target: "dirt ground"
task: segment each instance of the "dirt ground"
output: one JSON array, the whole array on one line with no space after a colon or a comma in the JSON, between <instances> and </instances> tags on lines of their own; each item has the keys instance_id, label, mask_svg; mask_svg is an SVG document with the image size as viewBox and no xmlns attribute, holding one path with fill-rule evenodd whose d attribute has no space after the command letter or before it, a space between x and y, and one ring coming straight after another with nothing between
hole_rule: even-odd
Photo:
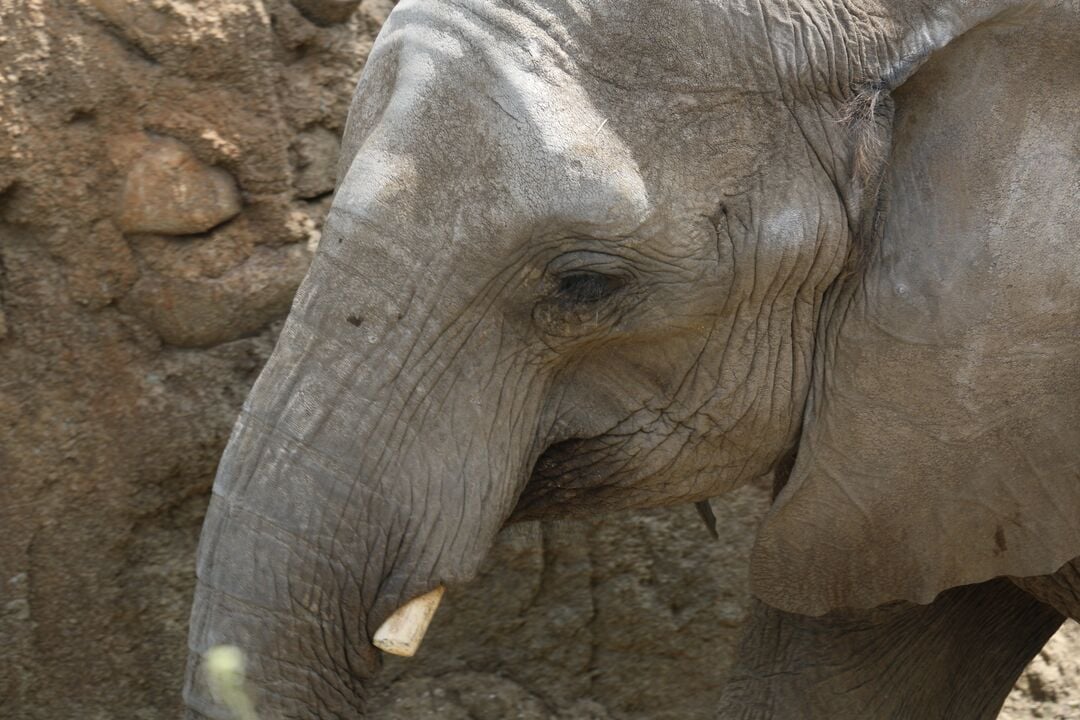
<instances>
[{"instance_id":1,"label":"dirt ground","mask_svg":"<svg viewBox=\"0 0 1080 720\"><path fill-rule=\"evenodd\" d=\"M264 361L315 246L333 186L338 142L355 81L391 1L368 0L0 0L0 717L10 720L133 718L147 720L177 716L197 537L215 466L242 400ZM752 486L716 503L723 542L711 541L691 507L571 524L525 525L503 534L480 583L447 601L418 662L390 662L376 717L385 720L433 718L651 720L709 717L745 612L748 543L768 497ZM1071 624L1024 674L1004 718L1077 718L1080 632Z\"/></svg>"},{"instance_id":2,"label":"dirt ground","mask_svg":"<svg viewBox=\"0 0 1080 720\"><path fill-rule=\"evenodd\" d=\"M1027 720L1031 718L1043 718L1047 720L1074 720L1080 717L1080 625L1069 620L1044 648L1026 670L1008 699L1000 716L1001 720Z\"/></svg>"}]
</instances>

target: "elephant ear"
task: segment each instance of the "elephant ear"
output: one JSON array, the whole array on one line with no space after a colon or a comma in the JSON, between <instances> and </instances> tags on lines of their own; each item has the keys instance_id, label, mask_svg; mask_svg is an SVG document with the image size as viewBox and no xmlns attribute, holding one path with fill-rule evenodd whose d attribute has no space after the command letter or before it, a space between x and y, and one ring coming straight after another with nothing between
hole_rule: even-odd
<instances>
[{"instance_id":1,"label":"elephant ear","mask_svg":"<svg viewBox=\"0 0 1080 720\"><path fill-rule=\"evenodd\" d=\"M856 268L830 292L817 335L814 377L795 466L759 532L752 558L752 590L765 602L783 610L818 615L840 607L873 607L896 599L927 603L944 589L1004 575L1023 576L1051 573L1080 553L1080 203L1080 5L1071 2L1041 7L1010 22L964 22L966 4L951 14L963 35L941 44L945 3L939 3L934 36L941 47L894 93L895 117L877 232Z\"/></svg>"}]
</instances>

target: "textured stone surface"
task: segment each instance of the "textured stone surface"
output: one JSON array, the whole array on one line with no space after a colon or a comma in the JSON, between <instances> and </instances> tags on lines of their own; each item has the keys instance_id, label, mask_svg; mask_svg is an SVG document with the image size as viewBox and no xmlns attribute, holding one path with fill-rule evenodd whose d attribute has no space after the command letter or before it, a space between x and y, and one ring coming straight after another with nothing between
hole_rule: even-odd
<instances>
[{"instance_id":1,"label":"textured stone surface","mask_svg":"<svg viewBox=\"0 0 1080 720\"><path fill-rule=\"evenodd\" d=\"M343 22L347 20L360 4L360 0L292 0L293 4L297 6L303 14L314 22L326 25Z\"/></svg>"},{"instance_id":2,"label":"textured stone surface","mask_svg":"<svg viewBox=\"0 0 1080 720\"><path fill-rule=\"evenodd\" d=\"M241 211L241 200L235 183L228 173L200 162L187 146L174 140L154 137L146 139L142 151L128 169L122 192L119 225L126 233L152 233L179 235L202 233L236 216Z\"/></svg>"},{"instance_id":3,"label":"textured stone surface","mask_svg":"<svg viewBox=\"0 0 1080 720\"><path fill-rule=\"evenodd\" d=\"M193 582L193 553L215 466L243 397L271 350L277 328L319 237L335 144L359 70L392 0L364 0L345 22L319 25L285 0L0 0L0 718L30 720L176 717L186 650L186 625ZM389 661L377 717L383 720L453 719L635 720L709 717L744 610L746 552L766 493L751 487L715 503L724 539L712 542L691 507L600 519L593 524L522 525L504 532L478 583L451 591L416 662ZM182 150L192 167L226 172L244 201L238 215L189 236L123 232L118 216L127 177L154 137ZM1075 717L1076 630L1051 644L1010 701L1010 719Z\"/></svg>"},{"instance_id":4,"label":"textured stone surface","mask_svg":"<svg viewBox=\"0 0 1080 720\"><path fill-rule=\"evenodd\" d=\"M294 191L291 145L303 129L339 134L356 79L373 38L366 15L326 29L307 22L288 1L231 0L0 0L0 304L4 320L0 340L0 716L8 720L71 718L176 718L193 581L193 553L216 462L247 390L272 347L276 328L310 259L310 243L326 210L326 200L308 202ZM182 181L192 185L185 196L170 184ZM235 190L206 193L216 183Z\"/></svg>"},{"instance_id":5,"label":"textured stone surface","mask_svg":"<svg viewBox=\"0 0 1080 720\"><path fill-rule=\"evenodd\" d=\"M1006 703L1000 716L1001 720L1027 720L1031 718L1042 718L1046 720L1073 720L1080 717L1080 625L1069 620L1026 669Z\"/></svg>"},{"instance_id":6,"label":"textured stone surface","mask_svg":"<svg viewBox=\"0 0 1080 720\"><path fill-rule=\"evenodd\" d=\"M294 186L298 197L305 198L313 198L330 192L334 189L337 161L340 148L340 141L337 134L318 126L300 133L293 146L296 157Z\"/></svg>"}]
</instances>

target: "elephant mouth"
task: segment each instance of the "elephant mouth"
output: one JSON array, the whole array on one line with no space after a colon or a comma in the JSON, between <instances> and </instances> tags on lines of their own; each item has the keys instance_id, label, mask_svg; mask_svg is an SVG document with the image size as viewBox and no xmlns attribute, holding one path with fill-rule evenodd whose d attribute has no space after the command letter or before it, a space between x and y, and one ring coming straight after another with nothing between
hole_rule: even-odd
<instances>
[{"instance_id":1,"label":"elephant mouth","mask_svg":"<svg viewBox=\"0 0 1080 720\"><path fill-rule=\"evenodd\" d=\"M595 511L599 495L610 483L611 473L610 463L615 446L611 441L599 438L571 438L554 443L541 453L534 464L527 481L509 518L508 523L542 519L557 513L563 516Z\"/></svg>"}]
</instances>

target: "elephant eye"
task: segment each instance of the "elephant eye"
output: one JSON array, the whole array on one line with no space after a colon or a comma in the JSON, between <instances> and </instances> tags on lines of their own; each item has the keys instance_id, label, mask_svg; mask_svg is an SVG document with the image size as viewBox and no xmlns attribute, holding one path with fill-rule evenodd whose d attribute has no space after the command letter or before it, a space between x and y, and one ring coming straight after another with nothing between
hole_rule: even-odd
<instances>
[{"instance_id":1,"label":"elephant eye","mask_svg":"<svg viewBox=\"0 0 1080 720\"><path fill-rule=\"evenodd\" d=\"M586 305L596 303L609 297L625 285L623 278L596 272L573 272L560 278L556 294L559 299L568 304Z\"/></svg>"},{"instance_id":2,"label":"elephant eye","mask_svg":"<svg viewBox=\"0 0 1080 720\"><path fill-rule=\"evenodd\" d=\"M629 263L610 253L578 251L562 255L549 262L543 283L539 288L542 294L532 311L532 320L548 338L579 338L609 328L628 311L629 292L637 285L635 273Z\"/></svg>"}]
</instances>

